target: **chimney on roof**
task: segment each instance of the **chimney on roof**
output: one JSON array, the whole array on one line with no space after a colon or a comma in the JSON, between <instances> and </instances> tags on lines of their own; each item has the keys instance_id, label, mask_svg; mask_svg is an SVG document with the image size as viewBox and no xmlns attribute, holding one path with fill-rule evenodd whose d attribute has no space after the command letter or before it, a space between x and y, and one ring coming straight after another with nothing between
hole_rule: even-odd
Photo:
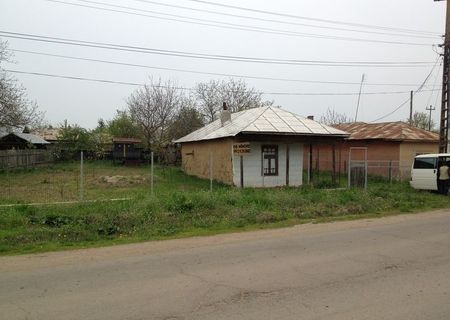
<instances>
[{"instance_id":1,"label":"chimney on roof","mask_svg":"<svg viewBox=\"0 0 450 320\"><path fill-rule=\"evenodd\" d=\"M225 123L231 121L231 113L227 106L226 102L223 102L223 109L220 116L221 124L223 127Z\"/></svg>"},{"instance_id":2,"label":"chimney on roof","mask_svg":"<svg viewBox=\"0 0 450 320\"><path fill-rule=\"evenodd\" d=\"M307 119L314 120L314 116L313 115L309 115L308 117L307 115Z\"/></svg>"}]
</instances>

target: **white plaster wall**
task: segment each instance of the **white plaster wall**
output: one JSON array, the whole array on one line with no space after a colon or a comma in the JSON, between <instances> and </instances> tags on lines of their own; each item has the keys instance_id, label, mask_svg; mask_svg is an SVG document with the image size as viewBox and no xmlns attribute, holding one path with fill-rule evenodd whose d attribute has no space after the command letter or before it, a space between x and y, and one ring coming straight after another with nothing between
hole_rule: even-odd
<instances>
[{"instance_id":1,"label":"white plaster wall","mask_svg":"<svg viewBox=\"0 0 450 320\"><path fill-rule=\"evenodd\" d=\"M268 141L263 143L257 142L250 142L251 153L243 156L244 166L244 187L267 187L286 186L286 143L276 143ZM302 185L303 155L303 144L297 143L299 144L289 144L289 186L297 186ZM268 145L278 145L278 176L261 176L261 144ZM240 186L240 156L233 156L233 181L235 186Z\"/></svg>"}]
</instances>

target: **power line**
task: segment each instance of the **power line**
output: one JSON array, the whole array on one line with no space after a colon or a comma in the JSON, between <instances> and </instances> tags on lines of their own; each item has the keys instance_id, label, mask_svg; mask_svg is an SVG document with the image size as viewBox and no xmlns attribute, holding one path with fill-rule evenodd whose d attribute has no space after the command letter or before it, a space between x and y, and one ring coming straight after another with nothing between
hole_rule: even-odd
<instances>
[{"instance_id":1,"label":"power line","mask_svg":"<svg viewBox=\"0 0 450 320\"><path fill-rule=\"evenodd\" d=\"M211 26L220 28L241 30L264 33L271 34L276 34L289 36L304 37L333 40L352 41L371 43L393 44L398 45L427 46L431 46L434 44L428 43L421 43L409 42L393 41L357 38L338 36L329 36L320 34L302 33L283 30L272 29L268 28L252 27L241 25L228 23L224 25L214 21L213 23L189 21L172 18L167 18L139 13L107 8L68 2L57 0L47 0L45 1L68 5L88 8L119 13L123 13L131 15L147 17L157 19L195 24L206 26ZM186 19L195 20L197 21L205 19L185 18ZM175 15L163 13L157 13L164 15L175 16Z\"/></svg>"},{"instance_id":2,"label":"power line","mask_svg":"<svg viewBox=\"0 0 450 320\"><path fill-rule=\"evenodd\" d=\"M418 89L413 92L410 98L403 102L398 106L395 108L390 112L374 120L370 121L371 123L376 122L385 118L393 114L403 107L406 103L407 103L418 93L422 91L426 91L427 90L422 90L428 80L432 74L440 58L440 56L438 56L438 57L430 72L426 77L422 83L418 88Z\"/></svg>"},{"instance_id":3,"label":"power line","mask_svg":"<svg viewBox=\"0 0 450 320\"><path fill-rule=\"evenodd\" d=\"M431 64L428 62L413 61L409 62L353 62L348 61L338 62L339 61L299 60L250 57L208 54L191 52L167 50L163 49L149 48L107 43L53 37L36 35L24 33L9 32L0 30L0 35L11 38L50 43L105 49L152 54L200 59L240 62L285 65L301 65L335 67L421 67Z\"/></svg>"},{"instance_id":4,"label":"power line","mask_svg":"<svg viewBox=\"0 0 450 320\"><path fill-rule=\"evenodd\" d=\"M256 21L276 23L290 25L315 28L361 33L394 36L402 36L422 38L441 38L441 35L421 35L407 34L383 32L363 30L335 27L315 25L288 21L263 18L256 17L209 10L189 7L153 1L139 0L131 0L137 2L162 6L171 8L175 8L192 11L212 14L231 17L247 19ZM184 16L164 13L151 10L147 10L128 6L110 4L102 2L85 0L73 0L78 2L102 5L105 6L130 10L141 12L152 13L174 17L190 19L212 23L218 23L218 21L188 17ZM233 24L226 21L226 25L250 27L245 25ZM44 0L44 1L63 3L69 4L61 1ZM268 29L266 30L278 31L282 30Z\"/></svg>"},{"instance_id":5,"label":"power line","mask_svg":"<svg viewBox=\"0 0 450 320\"><path fill-rule=\"evenodd\" d=\"M140 83L108 80L95 78L90 78L64 75L35 72L23 71L19 70L3 69L7 72L19 74L23 74L56 78L60 78L74 80L96 82L125 85L138 86L143 86L146 84ZM309 96L352 96L360 94L358 93L324 92L265 92L259 91L257 92L266 95L286 95ZM368 95L380 95L401 94L405 94L407 91L385 92L366 92L361 94ZM191 91L195 91L195 88L180 87L176 87L174 89ZM421 90L424 91L433 91L436 89L431 89L429 90ZM157 86L160 87L167 87L165 86Z\"/></svg>"},{"instance_id":6,"label":"power line","mask_svg":"<svg viewBox=\"0 0 450 320\"><path fill-rule=\"evenodd\" d=\"M10 49L11 51L30 54L54 57L68 59L83 61L93 62L117 65L135 67L153 69L198 74L220 76L241 78L276 81L295 82L305 83L324 84L351 85L358 85L360 82L325 81L321 80L288 79L286 78L261 77L248 75L223 73L205 72L191 70L172 68L160 67L138 64L115 61L99 59L77 57L73 56L55 54L40 52L24 50ZM407 87L416 86L415 84L383 83L365 83L366 86L405 86Z\"/></svg>"},{"instance_id":7,"label":"power line","mask_svg":"<svg viewBox=\"0 0 450 320\"><path fill-rule=\"evenodd\" d=\"M398 31L402 32L424 34L439 35L439 33L435 32L402 28L390 27L364 24L347 22L327 19L314 18L310 17L296 15L277 12L268 11L243 7L211 2L202 0L185 0L187 1L215 6L225 7L226 8L246 11L284 17L303 20L315 21L325 23L343 25L358 27L373 29L386 30Z\"/></svg>"}]
</instances>

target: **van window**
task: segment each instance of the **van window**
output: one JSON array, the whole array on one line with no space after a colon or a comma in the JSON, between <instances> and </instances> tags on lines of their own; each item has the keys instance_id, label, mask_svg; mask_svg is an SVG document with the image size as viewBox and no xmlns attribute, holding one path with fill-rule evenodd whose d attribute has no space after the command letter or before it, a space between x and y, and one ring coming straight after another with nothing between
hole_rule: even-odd
<instances>
[{"instance_id":1,"label":"van window","mask_svg":"<svg viewBox=\"0 0 450 320\"><path fill-rule=\"evenodd\" d=\"M413 168L416 169L435 169L436 167L436 158L431 157L429 158L417 158L414 160L414 164Z\"/></svg>"}]
</instances>

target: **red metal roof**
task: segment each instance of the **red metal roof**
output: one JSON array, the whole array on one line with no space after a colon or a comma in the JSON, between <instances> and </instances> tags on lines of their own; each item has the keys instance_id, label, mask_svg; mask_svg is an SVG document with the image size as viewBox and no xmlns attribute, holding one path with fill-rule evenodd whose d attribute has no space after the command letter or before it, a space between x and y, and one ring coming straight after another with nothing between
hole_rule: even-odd
<instances>
[{"instance_id":1,"label":"red metal roof","mask_svg":"<svg viewBox=\"0 0 450 320\"><path fill-rule=\"evenodd\" d=\"M404 122L399 121L397 122L371 123L358 122L354 123L348 123L333 125L336 128L351 133L347 140L362 140L375 139L384 140L407 141L435 142L439 141L439 135L436 133L417 128Z\"/></svg>"}]
</instances>

